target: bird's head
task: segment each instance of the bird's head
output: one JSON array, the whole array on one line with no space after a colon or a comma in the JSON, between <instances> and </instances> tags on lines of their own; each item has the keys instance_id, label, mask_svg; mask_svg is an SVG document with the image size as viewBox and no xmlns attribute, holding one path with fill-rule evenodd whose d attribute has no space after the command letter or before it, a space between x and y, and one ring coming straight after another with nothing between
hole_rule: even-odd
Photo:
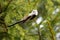
<instances>
[{"instance_id":1,"label":"bird's head","mask_svg":"<svg viewBox=\"0 0 60 40\"><path fill-rule=\"evenodd\" d=\"M38 15L38 11L37 10L33 10L29 15L30 16L34 15Z\"/></svg>"}]
</instances>

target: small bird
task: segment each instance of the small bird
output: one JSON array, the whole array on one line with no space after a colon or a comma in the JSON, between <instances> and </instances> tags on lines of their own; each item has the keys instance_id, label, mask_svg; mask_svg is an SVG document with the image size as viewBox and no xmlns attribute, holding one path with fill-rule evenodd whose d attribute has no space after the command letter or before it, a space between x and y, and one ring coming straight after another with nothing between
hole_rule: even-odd
<instances>
[{"instance_id":1,"label":"small bird","mask_svg":"<svg viewBox=\"0 0 60 40\"><path fill-rule=\"evenodd\" d=\"M32 20L33 19L38 15L38 11L37 10L33 10L28 16L17 22L7 27L14 26L15 24L24 23L28 20Z\"/></svg>"}]
</instances>

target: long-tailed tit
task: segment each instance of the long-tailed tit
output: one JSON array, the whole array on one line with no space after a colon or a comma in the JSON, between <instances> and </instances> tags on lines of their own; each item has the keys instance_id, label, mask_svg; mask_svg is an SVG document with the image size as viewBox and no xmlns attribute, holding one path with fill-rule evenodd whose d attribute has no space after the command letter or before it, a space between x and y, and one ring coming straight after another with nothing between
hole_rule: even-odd
<instances>
[{"instance_id":1,"label":"long-tailed tit","mask_svg":"<svg viewBox=\"0 0 60 40\"><path fill-rule=\"evenodd\" d=\"M30 19L31 20L37 16L38 15L38 11L37 10L33 10L26 18L24 18L21 20L7 27L9 27L19 23L24 23L28 20Z\"/></svg>"}]
</instances>

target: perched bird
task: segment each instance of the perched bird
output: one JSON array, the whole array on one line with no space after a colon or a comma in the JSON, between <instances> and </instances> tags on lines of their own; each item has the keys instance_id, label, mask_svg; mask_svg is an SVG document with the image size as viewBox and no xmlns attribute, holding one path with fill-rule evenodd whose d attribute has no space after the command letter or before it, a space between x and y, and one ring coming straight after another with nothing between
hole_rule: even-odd
<instances>
[{"instance_id":1,"label":"perched bird","mask_svg":"<svg viewBox=\"0 0 60 40\"><path fill-rule=\"evenodd\" d=\"M7 27L14 26L16 24L24 23L28 20L32 20L33 19L38 15L38 11L37 10L33 10L28 16L17 22Z\"/></svg>"}]
</instances>

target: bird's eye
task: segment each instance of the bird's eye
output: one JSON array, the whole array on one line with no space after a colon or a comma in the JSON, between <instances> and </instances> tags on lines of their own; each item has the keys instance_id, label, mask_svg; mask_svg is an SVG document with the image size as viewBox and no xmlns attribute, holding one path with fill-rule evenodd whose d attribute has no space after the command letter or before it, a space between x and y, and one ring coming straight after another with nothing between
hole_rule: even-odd
<instances>
[{"instance_id":1,"label":"bird's eye","mask_svg":"<svg viewBox=\"0 0 60 40\"><path fill-rule=\"evenodd\" d=\"M35 13L35 11L32 12Z\"/></svg>"}]
</instances>

